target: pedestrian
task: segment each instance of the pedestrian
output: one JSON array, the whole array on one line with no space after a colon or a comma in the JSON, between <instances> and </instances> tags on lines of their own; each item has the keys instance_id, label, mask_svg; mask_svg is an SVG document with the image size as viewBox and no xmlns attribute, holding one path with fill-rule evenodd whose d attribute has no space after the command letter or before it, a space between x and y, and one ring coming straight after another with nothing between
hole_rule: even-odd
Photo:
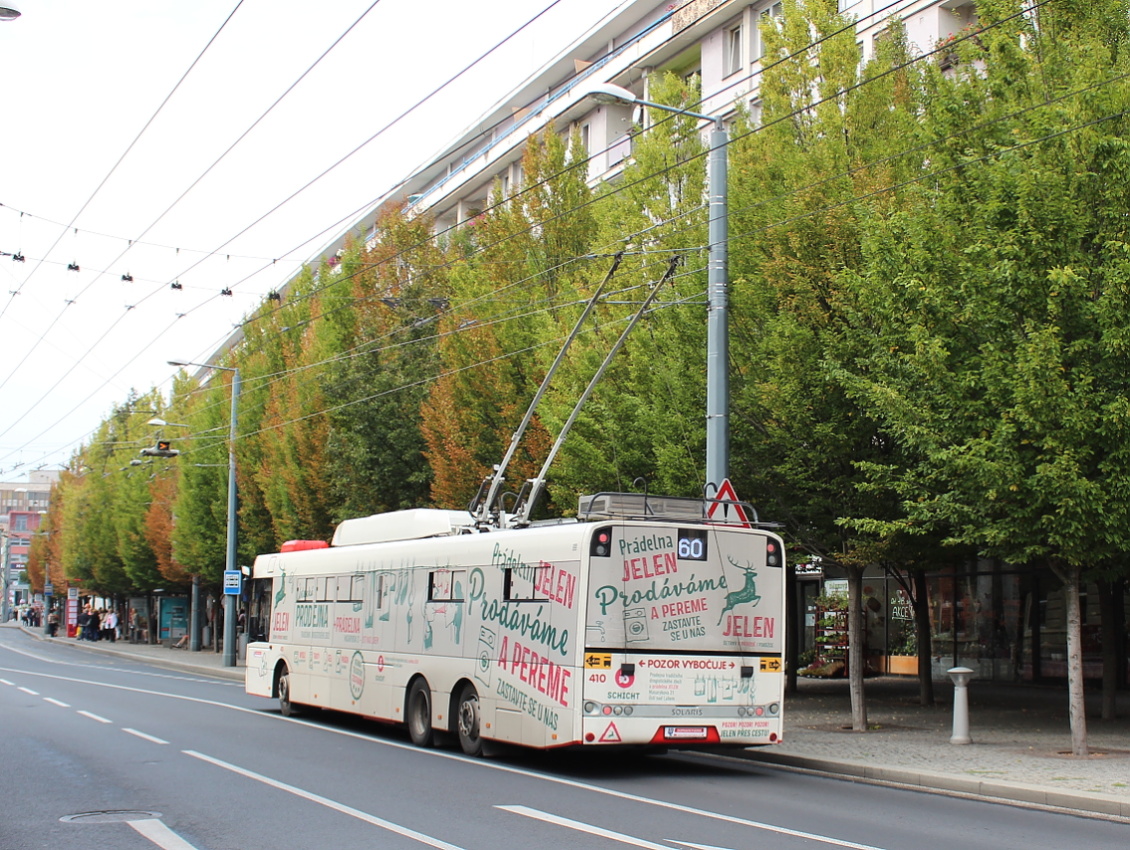
<instances>
[{"instance_id":1,"label":"pedestrian","mask_svg":"<svg viewBox=\"0 0 1130 850\"><path fill-rule=\"evenodd\" d=\"M86 605L77 617L77 622L76 639L87 639L86 633L90 627L91 613L90 605Z\"/></svg>"},{"instance_id":2,"label":"pedestrian","mask_svg":"<svg viewBox=\"0 0 1130 850\"><path fill-rule=\"evenodd\" d=\"M103 637L112 643L116 642L118 622L118 616L116 610L111 607L102 620L102 629Z\"/></svg>"},{"instance_id":3,"label":"pedestrian","mask_svg":"<svg viewBox=\"0 0 1130 850\"><path fill-rule=\"evenodd\" d=\"M47 617L47 632L49 637L55 637L56 635L59 623L59 616L57 608L52 608Z\"/></svg>"},{"instance_id":4,"label":"pedestrian","mask_svg":"<svg viewBox=\"0 0 1130 850\"><path fill-rule=\"evenodd\" d=\"M99 638L100 620L99 611L91 608L89 624L84 630L84 637L91 641L97 641Z\"/></svg>"}]
</instances>

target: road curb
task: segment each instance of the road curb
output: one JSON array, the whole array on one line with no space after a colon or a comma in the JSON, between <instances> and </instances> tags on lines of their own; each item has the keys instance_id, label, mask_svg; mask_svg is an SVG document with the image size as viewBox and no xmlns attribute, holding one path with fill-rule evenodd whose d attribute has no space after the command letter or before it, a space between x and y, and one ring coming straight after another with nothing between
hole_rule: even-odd
<instances>
[{"instance_id":1,"label":"road curb","mask_svg":"<svg viewBox=\"0 0 1130 850\"><path fill-rule=\"evenodd\" d=\"M1063 809L1130 820L1130 799L1104 794L1055 789L1039 786L921 771L794 755L757 749L744 751L746 758L765 763L808 770L861 781L904 785L938 792L967 794L986 799Z\"/></svg>"}]
</instances>

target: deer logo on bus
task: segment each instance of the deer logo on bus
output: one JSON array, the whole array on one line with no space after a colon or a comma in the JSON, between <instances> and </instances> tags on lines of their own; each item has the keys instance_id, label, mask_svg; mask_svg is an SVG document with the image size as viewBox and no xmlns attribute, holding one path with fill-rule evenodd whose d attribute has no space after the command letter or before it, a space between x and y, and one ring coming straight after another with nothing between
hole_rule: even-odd
<instances>
[{"instance_id":1,"label":"deer logo on bus","mask_svg":"<svg viewBox=\"0 0 1130 850\"><path fill-rule=\"evenodd\" d=\"M738 605L748 603L757 604L761 599L756 590L756 582L757 570L751 565L741 565L728 556L731 565L744 572L744 583L741 588L726 595L724 606L718 621L720 626L726 614Z\"/></svg>"}]
</instances>

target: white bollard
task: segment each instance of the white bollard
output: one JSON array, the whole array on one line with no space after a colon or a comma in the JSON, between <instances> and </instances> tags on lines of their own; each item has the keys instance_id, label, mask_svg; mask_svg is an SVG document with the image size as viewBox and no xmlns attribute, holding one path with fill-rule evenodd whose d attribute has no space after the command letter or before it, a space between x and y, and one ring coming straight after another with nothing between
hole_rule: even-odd
<instances>
[{"instance_id":1,"label":"white bollard","mask_svg":"<svg viewBox=\"0 0 1130 850\"><path fill-rule=\"evenodd\" d=\"M947 671L954 685L953 729L950 744L971 744L972 740L969 734L968 693L968 684L974 671L966 667L954 667Z\"/></svg>"}]
</instances>

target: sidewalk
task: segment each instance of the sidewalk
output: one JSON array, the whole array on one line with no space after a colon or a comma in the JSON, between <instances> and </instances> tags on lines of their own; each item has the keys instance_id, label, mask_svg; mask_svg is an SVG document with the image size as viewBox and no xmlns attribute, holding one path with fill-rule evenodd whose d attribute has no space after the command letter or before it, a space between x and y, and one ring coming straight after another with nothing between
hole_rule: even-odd
<instances>
[{"instance_id":1,"label":"sidewalk","mask_svg":"<svg viewBox=\"0 0 1130 850\"><path fill-rule=\"evenodd\" d=\"M749 758L874 781L1066 809L1130 819L1130 692L1119 692L1117 720L1101 721L1098 688L1087 694L1088 759L1072 758L1067 688L971 681L968 690L970 745L949 744L953 728L953 684L935 681L935 707L918 706L918 683L915 677L888 676L865 679L869 732L852 733L849 687L846 680L799 679L797 694L786 697L784 742L780 746L751 750Z\"/></svg>"},{"instance_id":2,"label":"sidewalk","mask_svg":"<svg viewBox=\"0 0 1130 850\"><path fill-rule=\"evenodd\" d=\"M784 744L744 751L745 758L868 781L888 782L918 788L1130 819L1130 693L1120 691L1117 720L1100 721L1097 689L1087 696L1089 759L1071 758L1066 688L972 681L968 689L971 745L951 745L953 689L949 682L935 682L935 707L918 706L916 678L890 676L866 679L869 732L853 733L847 680L800 679L797 694L786 697ZM158 646L53 639L93 652L132 657L168 668L242 681L244 666L223 667L222 654L207 650L195 653ZM25 630L42 639L40 630Z\"/></svg>"}]
</instances>

